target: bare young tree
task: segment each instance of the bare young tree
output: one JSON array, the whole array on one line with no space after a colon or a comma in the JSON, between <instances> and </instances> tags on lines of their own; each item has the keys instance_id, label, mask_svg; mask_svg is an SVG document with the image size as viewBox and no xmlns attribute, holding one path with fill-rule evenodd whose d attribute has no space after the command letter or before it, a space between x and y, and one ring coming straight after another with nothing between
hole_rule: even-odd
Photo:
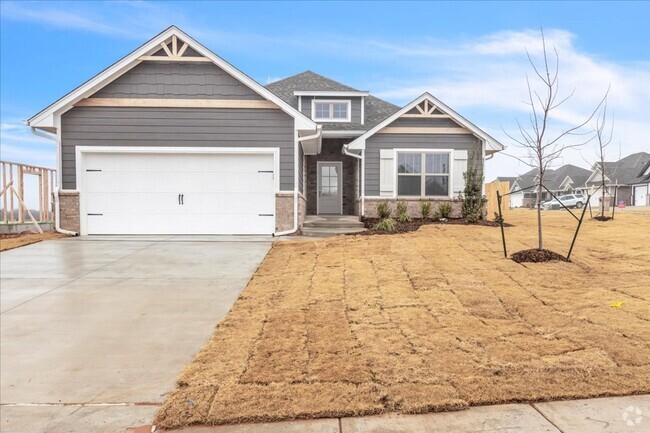
<instances>
[{"instance_id":1,"label":"bare young tree","mask_svg":"<svg viewBox=\"0 0 650 433\"><path fill-rule=\"evenodd\" d=\"M603 103L604 98L585 121L577 125L566 128L558 128L559 132L551 130L553 115L561 107L574 96L575 90L564 97L560 96L559 79L559 55L557 50L553 48L553 58L549 60L549 54L542 28L541 32L542 52L542 65L537 65L526 49L527 58L537 79L537 90L531 83L527 73L526 78L529 99L525 102L531 110L527 124L523 124L517 119L519 136L515 137L504 130L504 133L514 142L515 146L526 150L528 156L521 158L513 155L509 155L528 166L537 170L538 174L536 185L536 200L538 231L538 248L543 249L543 240L541 207L544 181L546 172L549 166L560 157L565 150L582 146L593 139L593 134L589 132L583 132L583 127L589 123ZM581 138L570 138L576 136Z\"/></svg>"},{"instance_id":2,"label":"bare young tree","mask_svg":"<svg viewBox=\"0 0 650 433\"><path fill-rule=\"evenodd\" d=\"M607 100L605 100L603 104L600 112L596 118L596 129L595 131L598 148L597 156L599 162L601 178L601 195L600 214L603 218L605 214L606 186L605 161L606 153L606 149L610 144L612 140L614 127L614 121L612 116L611 124L609 128L607 128Z\"/></svg>"}]
</instances>

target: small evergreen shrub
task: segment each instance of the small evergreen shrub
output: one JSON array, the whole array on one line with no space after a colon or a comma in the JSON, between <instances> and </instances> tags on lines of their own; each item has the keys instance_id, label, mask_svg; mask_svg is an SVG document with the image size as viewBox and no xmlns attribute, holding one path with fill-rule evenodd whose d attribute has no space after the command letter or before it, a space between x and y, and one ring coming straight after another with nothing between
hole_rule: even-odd
<instances>
[{"instance_id":1,"label":"small evergreen shrub","mask_svg":"<svg viewBox=\"0 0 650 433\"><path fill-rule=\"evenodd\" d=\"M438 208L438 214L439 218L443 218L445 219L449 218L452 212L452 205L449 203L441 203Z\"/></svg>"},{"instance_id":2,"label":"small evergreen shrub","mask_svg":"<svg viewBox=\"0 0 650 433\"><path fill-rule=\"evenodd\" d=\"M420 205L420 211L422 219L427 219L431 216L431 212L432 208L431 202L427 201L423 201Z\"/></svg>"},{"instance_id":3,"label":"small evergreen shrub","mask_svg":"<svg viewBox=\"0 0 650 433\"><path fill-rule=\"evenodd\" d=\"M468 170L463 174L465 181L465 187L462 202L461 215L466 219L468 223L474 223L483 218L483 211L488 199L482 194L483 177L479 176L476 167ZM476 155L472 155L473 160Z\"/></svg>"},{"instance_id":4,"label":"small evergreen shrub","mask_svg":"<svg viewBox=\"0 0 650 433\"><path fill-rule=\"evenodd\" d=\"M384 220L385 219L390 218L392 211L391 205L387 202L382 202L377 205L377 214L380 220Z\"/></svg>"},{"instance_id":5,"label":"small evergreen shrub","mask_svg":"<svg viewBox=\"0 0 650 433\"><path fill-rule=\"evenodd\" d=\"M404 223L412 221L411 220L411 218L408 212L408 210L407 203L403 201L399 201L397 204L396 209L397 217L397 221Z\"/></svg>"},{"instance_id":6,"label":"small evergreen shrub","mask_svg":"<svg viewBox=\"0 0 650 433\"><path fill-rule=\"evenodd\" d=\"M374 230L387 231L394 231L396 227L396 222L394 219L390 218L384 218L372 228L376 229Z\"/></svg>"}]
</instances>

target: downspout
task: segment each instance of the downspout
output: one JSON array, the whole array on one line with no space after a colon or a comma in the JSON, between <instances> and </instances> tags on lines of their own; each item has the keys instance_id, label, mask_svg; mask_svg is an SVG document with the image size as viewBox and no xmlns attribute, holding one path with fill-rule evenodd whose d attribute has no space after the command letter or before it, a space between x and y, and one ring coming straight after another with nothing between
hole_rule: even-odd
<instances>
[{"instance_id":1,"label":"downspout","mask_svg":"<svg viewBox=\"0 0 650 433\"><path fill-rule=\"evenodd\" d=\"M344 144L342 148L343 154L349 156L359 159L361 161L360 176L361 176L360 189L361 189L360 194L361 201L360 216L364 216L365 212L365 163L364 152L363 148L360 155L353 153L348 150L348 144Z\"/></svg>"},{"instance_id":2,"label":"downspout","mask_svg":"<svg viewBox=\"0 0 650 433\"><path fill-rule=\"evenodd\" d=\"M298 201L299 187L299 171L298 167L299 163L299 149L300 143L307 140L319 138L322 134L322 126L318 125L315 134L303 137L299 137L296 129L295 138L296 146L294 150L294 190L293 199L294 203L293 218L294 221L293 228L282 232L275 232L273 236L282 236L292 234L297 232L299 224L299 205Z\"/></svg>"},{"instance_id":3,"label":"downspout","mask_svg":"<svg viewBox=\"0 0 650 433\"><path fill-rule=\"evenodd\" d=\"M76 232L63 229L60 226L60 214L59 187L60 177L61 173L57 173L56 180L56 184L53 193L54 197L55 211L55 230L60 233L71 236L77 236L80 235ZM37 136L52 140L57 141L57 145L58 143L57 136L50 135L37 130L35 127L31 127L32 133ZM57 147L57 154L59 151L58 146Z\"/></svg>"}]
</instances>

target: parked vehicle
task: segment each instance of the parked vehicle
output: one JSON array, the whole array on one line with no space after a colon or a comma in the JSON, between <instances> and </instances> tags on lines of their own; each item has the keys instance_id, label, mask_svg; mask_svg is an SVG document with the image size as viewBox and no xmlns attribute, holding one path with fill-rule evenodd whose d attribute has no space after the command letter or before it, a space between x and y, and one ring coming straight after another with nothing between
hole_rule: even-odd
<instances>
[{"instance_id":1,"label":"parked vehicle","mask_svg":"<svg viewBox=\"0 0 650 433\"><path fill-rule=\"evenodd\" d=\"M561 196L556 199L549 200L542 203L542 207L544 210L563 209L562 205L568 208L574 208L581 209L585 202L585 197L580 194L571 194L567 195Z\"/></svg>"}]
</instances>

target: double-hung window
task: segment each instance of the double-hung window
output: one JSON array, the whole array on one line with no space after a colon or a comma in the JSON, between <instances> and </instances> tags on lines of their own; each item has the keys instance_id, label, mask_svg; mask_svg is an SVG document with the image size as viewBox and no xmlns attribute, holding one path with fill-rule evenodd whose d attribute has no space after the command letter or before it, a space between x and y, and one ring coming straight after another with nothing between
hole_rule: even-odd
<instances>
[{"instance_id":1,"label":"double-hung window","mask_svg":"<svg viewBox=\"0 0 650 433\"><path fill-rule=\"evenodd\" d=\"M312 107L312 119L316 121L333 122L349 122L351 119L351 101L345 101L319 100L314 100Z\"/></svg>"},{"instance_id":2,"label":"double-hung window","mask_svg":"<svg viewBox=\"0 0 650 433\"><path fill-rule=\"evenodd\" d=\"M442 196L446 197L450 196L450 162L451 158L449 152L426 152L398 152L397 157L397 195L408 197L431 197Z\"/></svg>"}]
</instances>

